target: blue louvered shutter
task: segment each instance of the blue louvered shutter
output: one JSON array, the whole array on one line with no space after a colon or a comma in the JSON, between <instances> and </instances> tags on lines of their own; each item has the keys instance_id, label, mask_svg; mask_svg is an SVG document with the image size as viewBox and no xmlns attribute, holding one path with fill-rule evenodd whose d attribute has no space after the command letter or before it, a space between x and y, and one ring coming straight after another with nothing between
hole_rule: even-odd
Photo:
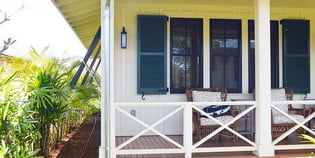
<instances>
[{"instance_id":1,"label":"blue louvered shutter","mask_svg":"<svg viewBox=\"0 0 315 158\"><path fill-rule=\"evenodd\" d=\"M310 93L310 24L308 20L282 20L283 30L283 75L284 87L292 87L295 93Z\"/></svg>"},{"instance_id":2,"label":"blue louvered shutter","mask_svg":"<svg viewBox=\"0 0 315 158\"><path fill-rule=\"evenodd\" d=\"M138 51L137 64L138 68L137 91L138 94L166 94L168 90L167 87L166 74L166 70L167 64L166 66L167 45L166 47L167 38L166 29L168 17L164 16L139 15L138 15L138 34L137 43Z\"/></svg>"}]
</instances>

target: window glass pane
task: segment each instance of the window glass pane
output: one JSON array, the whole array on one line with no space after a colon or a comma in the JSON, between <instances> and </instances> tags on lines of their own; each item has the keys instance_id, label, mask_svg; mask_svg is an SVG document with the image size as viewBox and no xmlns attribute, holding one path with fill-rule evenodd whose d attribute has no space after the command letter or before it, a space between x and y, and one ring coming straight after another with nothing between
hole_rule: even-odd
<instances>
[{"instance_id":1,"label":"window glass pane","mask_svg":"<svg viewBox=\"0 0 315 158\"><path fill-rule=\"evenodd\" d=\"M240 34L240 21L232 20L228 21L226 21L225 24L225 37L228 39L238 39Z\"/></svg>"},{"instance_id":2,"label":"window glass pane","mask_svg":"<svg viewBox=\"0 0 315 158\"><path fill-rule=\"evenodd\" d=\"M172 40L173 44L172 51L173 54L186 54L186 40L187 42L186 35L186 30L185 23L179 21L175 23L174 22L172 29Z\"/></svg>"},{"instance_id":3,"label":"window glass pane","mask_svg":"<svg viewBox=\"0 0 315 158\"><path fill-rule=\"evenodd\" d=\"M225 87L224 82L224 57L222 56L213 56L213 58L211 66L211 87Z\"/></svg>"},{"instance_id":4,"label":"window glass pane","mask_svg":"<svg viewBox=\"0 0 315 158\"><path fill-rule=\"evenodd\" d=\"M232 20L234 21L226 21L225 26L225 38L226 46L225 44L226 49L225 53L228 54L238 55L239 54L240 40L240 21L236 21Z\"/></svg>"},{"instance_id":5,"label":"window glass pane","mask_svg":"<svg viewBox=\"0 0 315 158\"><path fill-rule=\"evenodd\" d=\"M227 88L229 92L241 92L241 64L240 60L241 52L241 22L242 21L238 20L211 19L210 20L210 27L211 53L210 57L211 65L211 79L210 83L211 87L223 87Z\"/></svg>"},{"instance_id":6,"label":"window glass pane","mask_svg":"<svg viewBox=\"0 0 315 158\"><path fill-rule=\"evenodd\" d=\"M226 48L238 48L238 39L226 39Z\"/></svg>"},{"instance_id":7,"label":"window glass pane","mask_svg":"<svg viewBox=\"0 0 315 158\"><path fill-rule=\"evenodd\" d=\"M185 90L186 87L199 87L200 83L200 68L199 70L200 65L200 61L199 57L194 57L186 56L188 57L182 56L173 56L172 63L172 85L174 89L181 90Z\"/></svg>"},{"instance_id":8,"label":"window glass pane","mask_svg":"<svg viewBox=\"0 0 315 158\"><path fill-rule=\"evenodd\" d=\"M192 57L188 56L187 58L186 56L186 87L199 87L200 83L199 84L200 78L200 68L199 70L200 64L200 58L198 57Z\"/></svg>"},{"instance_id":9,"label":"window glass pane","mask_svg":"<svg viewBox=\"0 0 315 158\"><path fill-rule=\"evenodd\" d=\"M220 56L214 56L213 59L212 70L211 85L213 87L224 87L230 90L236 91L239 87L238 87L240 75L239 63L239 59L238 57L230 56L226 57Z\"/></svg>"},{"instance_id":10,"label":"window glass pane","mask_svg":"<svg viewBox=\"0 0 315 158\"><path fill-rule=\"evenodd\" d=\"M271 21L270 24L270 32L271 59L271 88L278 88L279 86L279 63L278 52L279 48L278 31L278 21ZM249 78L248 76L249 81L248 86L249 84L249 89L248 89L250 93L254 91L253 90L255 86L255 40L254 35L255 37L254 26L254 21L249 19L248 24L248 38L249 46L248 50L249 50L248 64L249 64L248 68L249 74Z\"/></svg>"},{"instance_id":11,"label":"window glass pane","mask_svg":"<svg viewBox=\"0 0 315 158\"><path fill-rule=\"evenodd\" d=\"M193 19L175 18L171 18L171 93L184 93L187 86L188 87L202 87L201 59L202 49L202 19Z\"/></svg>"},{"instance_id":12,"label":"window glass pane","mask_svg":"<svg viewBox=\"0 0 315 158\"><path fill-rule=\"evenodd\" d=\"M191 39L194 37L193 36L194 33L192 29L194 29L192 25L189 24L191 23L187 23L186 28L186 41L187 53L192 54L193 52L193 48L192 44L193 46L192 42L195 40Z\"/></svg>"},{"instance_id":13,"label":"window glass pane","mask_svg":"<svg viewBox=\"0 0 315 158\"><path fill-rule=\"evenodd\" d=\"M239 64L239 58L234 56L229 56L225 57L225 64L224 62L225 68L225 74L224 72L225 80L225 88L232 90L237 90L239 85L240 80L238 79L241 77Z\"/></svg>"},{"instance_id":14,"label":"window glass pane","mask_svg":"<svg viewBox=\"0 0 315 158\"><path fill-rule=\"evenodd\" d=\"M217 38L212 40L212 44L213 48L224 48L225 46L225 41L226 40Z\"/></svg>"},{"instance_id":15,"label":"window glass pane","mask_svg":"<svg viewBox=\"0 0 315 158\"><path fill-rule=\"evenodd\" d=\"M215 51L213 51L213 53L218 54L222 54L224 53L225 45L225 37L224 26L224 22L218 21L213 21L213 23L211 23L211 27L213 28L211 34L211 44L213 49L215 49Z\"/></svg>"},{"instance_id":16,"label":"window glass pane","mask_svg":"<svg viewBox=\"0 0 315 158\"><path fill-rule=\"evenodd\" d=\"M201 45L201 32L202 30L200 29L201 25L202 24L200 20L196 21L185 21L178 19L174 20L173 19L172 32L172 48L173 54L198 54L200 53Z\"/></svg>"},{"instance_id":17,"label":"window glass pane","mask_svg":"<svg viewBox=\"0 0 315 158\"><path fill-rule=\"evenodd\" d=\"M225 32L224 25L225 25L223 21L217 20L213 20L210 25L211 25L210 27L212 28L212 32L211 33L212 37L214 40L217 39L224 39L225 37Z\"/></svg>"},{"instance_id":18,"label":"window glass pane","mask_svg":"<svg viewBox=\"0 0 315 158\"><path fill-rule=\"evenodd\" d=\"M174 56L172 60L172 80L171 84L174 89L183 89L185 84L185 71L186 67L185 62L185 57L183 56Z\"/></svg>"},{"instance_id":19,"label":"window glass pane","mask_svg":"<svg viewBox=\"0 0 315 158\"><path fill-rule=\"evenodd\" d=\"M199 22L195 21L197 22L190 21L192 22L187 22L187 52L190 54L199 54L201 50L201 30L202 32L201 28L202 24L199 20Z\"/></svg>"},{"instance_id":20,"label":"window glass pane","mask_svg":"<svg viewBox=\"0 0 315 158\"><path fill-rule=\"evenodd\" d=\"M250 49L254 49L255 47L255 40L251 40L250 39L249 44Z\"/></svg>"}]
</instances>

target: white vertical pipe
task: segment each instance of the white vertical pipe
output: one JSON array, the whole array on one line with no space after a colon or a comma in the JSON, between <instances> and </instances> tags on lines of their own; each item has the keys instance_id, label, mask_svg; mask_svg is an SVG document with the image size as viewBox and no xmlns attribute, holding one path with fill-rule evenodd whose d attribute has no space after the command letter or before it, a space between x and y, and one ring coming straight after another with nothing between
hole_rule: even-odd
<instances>
[{"instance_id":1,"label":"white vertical pipe","mask_svg":"<svg viewBox=\"0 0 315 158\"><path fill-rule=\"evenodd\" d=\"M255 8L255 58L256 68L255 72L256 74L255 97L258 104L256 111L256 137L257 149L254 153L260 157L269 157L274 156L274 147L272 143L271 128L271 88L270 59L270 0L254 0Z\"/></svg>"},{"instance_id":2,"label":"white vertical pipe","mask_svg":"<svg viewBox=\"0 0 315 158\"><path fill-rule=\"evenodd\" d=\"M248 77L249 73L248 72L248 53L249 55L248 49L242 49L242 81L242 93L248 93L248 81L249 83ZM248 41L248 20L242 20L242 41L245 41L243 42L242 43L242 48L249 48L248 42L244 42L247 41Z\"/></svg>"},{"instance_id":3,"label":"white vertical pipe","mask_svg":"<svg viewBox=\"0 0 315 158\"><path fill-rule=\"evenodd\" d=\"M102 60L101 63L101 143L99 147L99 158L104 158L105 156L105 117L104 119L105 113L105 108L104 110L105 104L105 98L106 98L104 90L103 90L105 86L105 64ZM101 59L103 59L105 58L104 49L104 34L103 36L104 29L105 5L106 0L101 0L101 21Z\"/></svg>"},{"instance_id":4,"label":"white vertical pipe","mask_svg":"<svg viewBox=\"0 0 315 158\"><path fill-rule=\"evenodd\" d=\"M184 113L183 117L184 123L183 127L184 129L184 138L183 136L184 142L185 154L185 158L191 158L192 156L193 134L193 130L192 125L193 127L192 116L192 106L191 104L189 105L185 105L184 108Z\"/></svg>"},{"instance_id":5,"label":"white vertical pipe","mask_svg":"<svg viewBox=\"0 0 315 158\"><path fill-rule=\"evenodd\" d=\"M109 26L110 26L110 12L109 0L101 0L101 60L102 58L101 67L101 144L99 148L99 158L110 158L110 127L109 129L110 119L109 111L110 109L110 99L109 95L110 89L110 53L109 55L110 49L110 38L109 34L110 30Z\"/></svg>"},{"instance_id":6,"label":"white vertical pipe","mask_svg":"<svg viewBox=\"0 0 315 158\"><path fill-rule=\"evenodd\" d=\"M209 43L210 39L210 21L208 17L204 17L203 20L203 42L204 40L203 47L203 74L203 84L205 88L210 87L210 53L210 47Z\"/></svg>"}]
</instances>

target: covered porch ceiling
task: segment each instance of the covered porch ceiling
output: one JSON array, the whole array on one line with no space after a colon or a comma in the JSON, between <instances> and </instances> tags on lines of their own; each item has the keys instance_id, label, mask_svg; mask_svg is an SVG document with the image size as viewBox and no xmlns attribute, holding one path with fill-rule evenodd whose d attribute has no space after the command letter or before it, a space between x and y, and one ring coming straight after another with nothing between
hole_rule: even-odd
<instances>
[{"instance_id":1,"label":"covered porch ceiling","mask_svg":"<svg viewBox=\"0 0 315 158\"><path fill-rule=\"evenodd\" d=\"M101 4L101 0L51 0L55 5L70 26L83 44L86 48L88 48L96 33L100 25L100 17L101 15L100 10Z\"/></svg>"},{"instance_id":2,"label":"covered porch ceiling","mask_svg":"<svg viewBox=\"0 0 315 158\"><path fill-rule=\"evenodd\" d=\"M88 48L97 30L100 25L100 8L101 0L51 0L59 10L68 23L79 38L85 47ZM115 2L122 3L166 3L171 4L169 3L177 4L175 3L200 4L225 5L246 6L253 6L254 0L115 0ZM279 6L293 8L315 8L315 0L271 0L271 7L277 7Z\"/></svg>"}]
</instances>

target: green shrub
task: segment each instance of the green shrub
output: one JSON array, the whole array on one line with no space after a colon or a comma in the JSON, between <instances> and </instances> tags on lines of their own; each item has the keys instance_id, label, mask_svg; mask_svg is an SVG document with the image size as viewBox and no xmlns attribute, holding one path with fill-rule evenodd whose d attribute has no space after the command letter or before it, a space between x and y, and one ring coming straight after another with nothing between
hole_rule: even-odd
<instances>
[{"instance_id":1,"label":"green shrub","mask_svg":"<svg viewBox=\"0 0 315 158\"><path fill-rule=\"evenodd\" d=\"M16 99L21 98L21 91L18 91L19 88L16 86L20 85L17 80L17 72L10 74L5 73L4 69L1 69L0 72L0 141L0 158L3 157L7 158L32 157L39 152L40 148L34 148L35 138L38 134L34 128L37 122L33 118L34 112L28 109L28 105L23 101Z\"/></svg>"},{"instance_id":2,"label":"green shrub","mask_svg":"<svg viewBox=\"0 0 315 158\"><path fill-rule=\"evenodd\" d=\"M66 66L67 61L49 57L44 54L46 50L39 54L32 48L30 52L30 59L26 60L15 58L10 58L10 66L6 66L6 71L3 67L0 71L0 158L4 157L6 158L17 157L15 158L33 157L36 155L47 156L49 149L54 147L60 139L64 136L75 126L83 121L87 117L96 112L100 109L99 103L100 95L99 89L96 84L85 85L73 87L70 87L70 82L74 75L78 62L70 66Z\"/></svg>"}]
</instances>

